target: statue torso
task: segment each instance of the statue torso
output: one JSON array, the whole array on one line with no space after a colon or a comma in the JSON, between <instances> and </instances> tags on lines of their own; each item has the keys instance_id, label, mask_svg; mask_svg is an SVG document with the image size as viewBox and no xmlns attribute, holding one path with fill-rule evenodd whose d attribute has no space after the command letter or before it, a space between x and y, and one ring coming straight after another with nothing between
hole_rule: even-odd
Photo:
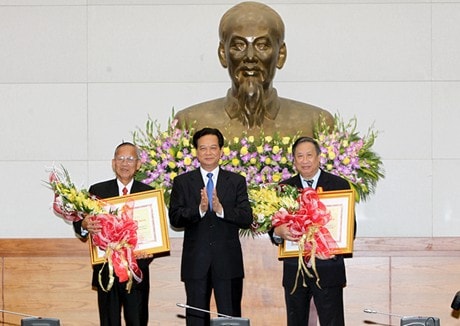
<instances>
[{"instance_id":1,"label":"statue torso","mask_svg":"<svg viewBox=\"0 0 460 326\"><path fill-rule=\"evenodd\" d=\"M247 135L259 136L263 129L264 135L274 135L277 131L280 136L293 136L297 134L304 136L313 136L313 130L315 125L319 120L321 116L324 116L331 126L333 123L333 117L329 112L320 108L304 103L284 98L279 98L280 109L276 118L272 120L265 118L262 126L249 129L236 119L231 119L225 110L225 97L197 104L177 112L178 126L181 126L184 122L188 129L191 124L196 131L205 127L218 128L227 139L237 136L240 137L245 131Z\"/></svg>"}]
</instances>

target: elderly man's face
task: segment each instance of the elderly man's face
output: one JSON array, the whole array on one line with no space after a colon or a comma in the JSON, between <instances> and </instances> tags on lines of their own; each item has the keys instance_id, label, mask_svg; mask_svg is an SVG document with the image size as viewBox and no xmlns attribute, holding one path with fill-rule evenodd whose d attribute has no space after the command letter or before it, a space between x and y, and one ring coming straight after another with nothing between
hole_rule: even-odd
<instances>
[{"instance_id":1,"label":"elderly man's face","mask_svg":"<svg viewBox=\"0 0 460 326\"><path fill-rule=\"evenodd\" d=\"M285 44L279 44L278 35L272 28L269 19L256 19L251 15L244 15L233 22L231 30L229 30L227 39L220 44L219 51L219 55L222 65L228 68L230 76L232 80L234 88L238 89L243 84L248 82L253 82L261 85L265 91L270 87L275 74L276 68L281 68L284 63L285 55Z\"/></svg>"}]
</instances>

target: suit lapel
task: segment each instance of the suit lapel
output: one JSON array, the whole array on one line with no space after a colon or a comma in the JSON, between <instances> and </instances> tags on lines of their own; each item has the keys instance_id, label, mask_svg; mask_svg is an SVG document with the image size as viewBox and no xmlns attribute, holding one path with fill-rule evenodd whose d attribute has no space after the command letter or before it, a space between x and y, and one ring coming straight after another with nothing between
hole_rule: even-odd
<instances>
[{"instance_id":1,"label":"suit lapel","mask_svg":"<svg viewBox=\"0 0 460 326\"><path fill-rule=\"evenodd\" d=\"M327 174L323 172L325 171L321 171L318 181L317 186L317 188L322 187L325 192L324 188L325 189L328 189L328 183L329 183L327 175Z\"/></svg>"},{"instance_id":2,"label":"suit lapel","mask_svg":"<svg viewBox=\"0 0 460 326\"><path fill-rule=\"evenodd\" d=\"M189 194L190 196L195 197L196 202L200 202L201 198L201 190L204 186L205 187L203 179L201 173L200 169L197 169L190 172L190 177L188 182L190 182L192 189L193 189L191 194Z\"/></svg>"},{"instance_id":3,"label":"suit lapel","mask_svg":"<svg viewBox=\"0 0 460 326\"><path fill-rule=\"evenodd\" d=\"M139 192L143 191L142 190L140 187L140 184L134 180L133 183L131 190L131 194Z\"/></svg>"},{"instance_id":4,"label":"suit lapel","mask_svg":"<svg viewBox=\"0 0 460 326\"><path fill-rule=\"evenodd\" d=\"M107 190L108 194L108 197L115 197L119 196L119 191L117 181L117 179L112 179L114 180L111 180L110 184Z\"/></svg>"},{"instance_id":5,"label":"suit lapel","mask_svg":"<svg viewBox=\"0 0 460 326\"><path fill-rule=\"evenodd\" d=\"M220 198L226 197L225 196L225 194L228 188L228 187L224 186L228 184L227 181L229 175L226 170L219 169L218 179L217 182L216 186L216 190Z\"/></svg>"},{"instance_id":6,"label":"suit lapel","mask_svg":"<svg viewBox=\"0 0 460 326\"><path fill-rule=\"evenodd\" d=\"M299 174L297 174L297 178L295 180L295 187L299 188L300 189L304 188L303 187L301 179L301 175Z\"/></svg>"}]
</instances>

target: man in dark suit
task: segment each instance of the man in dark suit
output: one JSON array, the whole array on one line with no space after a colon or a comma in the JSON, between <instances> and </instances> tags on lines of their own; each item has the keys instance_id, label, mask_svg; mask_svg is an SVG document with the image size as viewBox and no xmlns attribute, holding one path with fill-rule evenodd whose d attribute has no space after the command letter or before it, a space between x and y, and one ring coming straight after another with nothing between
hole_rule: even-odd
<instances>
[{"instance_id":1,"label":"man in dark suit","mask_svg":"<svg viewBox=\"0 0 460 326\"><path fill-rule=\"evenodd\" d=\"M241 317L241 304L244 272L242 252L239 237L239 228L249 228L252 222L252 211L248 198L246 182L243 176L221 169L219 165L224 140L220 130L212 128L205 128L196 132L193 136L193 144L197 152L197 157L200 163L199 169L177 176L174 180L170 200L169 217L171 225L178 228L184 228L184 235L181 270L181 278L185 285L187 300L187 305L209 311L211 294L213 289L218 312L226 315ZM210 317L208 313L188 308L186 312L186 325L191 326L210 325Z\"/></svg>"},{"instance_id":2,"label":"man in dark suit","mask_svg":"<svg viewBox=\"0 0 460 326\"><path fill-rule=\"evenodd\" d=\"M104 285L108 284L109 276L108 265L98 264L93 266L92 286L98 291L98 303L100 322L100 326L121 326L121 311L123 306L123 315L127 326L146 326L148 323L148 303L150 287L149 274L149 265L153 259L151 256L146 257L137 257L137 262L139 267L142 272L142 281L139 283L134 282L132 289L129 293L125 290L126 282L121 283L115 275L115 281L110 291L106 292L102 289L98 279L102 267L102 282ZM107 198L121 196L131 193L135 193L152 190L152 187L134 180L134 176L141 164L139 157L138 150L133 143L125 142L117 146L112 163L112 168L117 178L92 185L89 189L89 192L99 198ZM90 220L89 216L84 219L74 223L74 229L79 238L86 242L89 233L93 234L99 232L101 228L100 224Z\"/></svg>"},{"instance_id":3,"label":"man in dark suit","mask_svg":"<svg viewBox=\"0 0 460 326\"><path fill-rule=\"evenodd\" d=\"M287 326L308 326L310 301L313 297L321 326L344 326L343 288L346 284L346 275L343 255L336 255L330 259L316 259L316 266L320 281L318 287L316 278L305 277L306 288L302 286L303 282L299 279L295 292L291 295L295 283L298 267L298 258L288 258L283 260L283 283L287 313ZM294 159L294 165L298 174L280 183L301 188L311 187L316 188L320 187L325 191L350 189L349 183L344 179L326 172L320 169L320 148L317 142L309 137L301 137L291 146ZM285 223L273 229L272 240L278 244L285 240L295 241L288 227ZM314 274L310 267L310 274Z\"/></svg>"}]
</instances>

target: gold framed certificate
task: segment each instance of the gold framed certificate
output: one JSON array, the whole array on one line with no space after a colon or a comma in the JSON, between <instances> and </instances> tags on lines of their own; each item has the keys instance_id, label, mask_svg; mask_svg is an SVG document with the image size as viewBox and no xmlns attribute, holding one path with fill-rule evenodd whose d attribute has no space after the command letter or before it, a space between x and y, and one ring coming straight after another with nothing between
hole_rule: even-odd
<instances>
[{"instance_id":1,"label":"gold framed certificate","mask_svg":"<svg viewBox=\"0 0 460 326\"><path fill-rule=\"evenodd\" d=\"M355 210L354 212L355 201L354 191L350 189L345 190L331 191L323 192L319 191L318 194L320 201L324 204L331 215L331 219L325 226L328 230L338 246L332 250L332 254L345 254L353 252ZM297 242L284 240L279 246L278 258L298 257L299 253L299 247Z\"/></svg>"},{"instance_id":2,"label":"gold framed certificate","mask_svg":"<svg viewBox=\"0 0 460 326\"><path fill-rule=\"evenodd\" d=\"M134 203L133 212L133 218L137 223L137 244L134 250L134 254L156 254L170 251L170 245L168 229L166 218L163 190L159 189L136 193L124 196L115 197L104 199L106 211L112 211L121 209L127 202L131 201ZM105 262L105 251L94 245L90 236L90 253L92 265Z\"/></svg>"}]
</instances>

